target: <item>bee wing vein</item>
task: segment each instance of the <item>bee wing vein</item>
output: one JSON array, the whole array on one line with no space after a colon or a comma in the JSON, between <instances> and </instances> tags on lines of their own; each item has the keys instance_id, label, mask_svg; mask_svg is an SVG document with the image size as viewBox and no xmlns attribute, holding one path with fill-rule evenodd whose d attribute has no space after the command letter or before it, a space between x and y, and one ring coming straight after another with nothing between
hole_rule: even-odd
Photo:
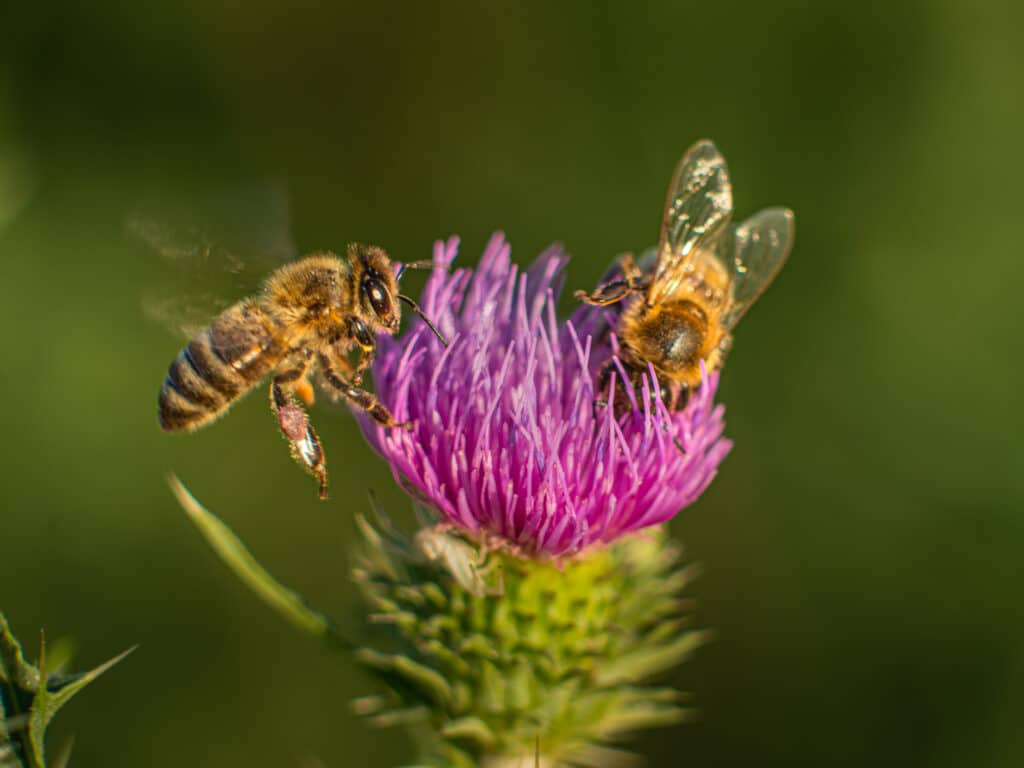
<instances>
[{"instance_id":1,"label":"bee wing vein","mask_svg":"<svg viewBox=\"0 0 1024 768\"><path fill-rule=\"evenodd\" d=\"M657 260L653 276L647 295L647 304L652 305L667 300L678 291L689 268L706 253L714 250L712 244L725 230L733 211L732 194L727 165L722 155L712 142L704 140L694 145L683 157L677 167L667 194Z\"/></svg>"},{"instance_id":2,"label":"bee wing vein","mask_svg":"<svg viewBox=\"0 0 1024 768\"><path fill-rule=\"evenodd\" d=\"M783 208L769 208L759 212L736 227L717 244L716 255L731 273L731 288L728 307L723 316L723 323L727 329L731 329L772 282L787 259L794 239L794 217L791 210Z\"/></svg>"}]
</instances>

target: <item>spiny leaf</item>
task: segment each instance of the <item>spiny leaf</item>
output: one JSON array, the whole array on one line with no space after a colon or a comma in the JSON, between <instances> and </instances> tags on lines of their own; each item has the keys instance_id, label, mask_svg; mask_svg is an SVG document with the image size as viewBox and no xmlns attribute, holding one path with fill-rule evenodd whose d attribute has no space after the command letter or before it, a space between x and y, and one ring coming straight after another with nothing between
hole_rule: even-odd
<instances>
[{"instance_id":1,"label":"spiny leaf","mask_svg":"<svg viewBox=\"0 0 1024 768\"><path fill-rule=\"evenodd\" d=\"M23 768L46 768L45 751L45 730L57 711L82 689L130 653L131 649L88 672L72 675L50 674L49 670L53 667L45 642L41 634L38 668L25 662L21 648L11 632L4 617L0 614L0 684L10 707L3 706L4 698L0 695L0 766L19 766ZM71 746L69 742L53 762L53 768L66 768ZM66 651L70 646L65 642L58 658L66 659Z\"/></svg>"},{"instance_id":2,"label":"spiny leaf","mask_svg":"<svg viewBox=\"0 0 1024 768\"><path fill-rule=\"evenodd\" d=\"M448 722L441 730L442 735L452 740L470 741L480 748L486 749L493 745L496 739L494 733L482 719L475 717L464 717L459 719Z\"/></svg>"},{"instance_id":3,"label":"spiny leaf","mask_svg":"<svg viewBox=\"0 0 1024 768\"><path fill-rule=\"evenodd\" d=\"M425 528L416 533L414 540L416 546L427 561L442 565L463 589L475 596L482 597L489 591L481 572L480 551L461 538L436 528Z\"/></svg>"},{"instance_id":4,"label":"spiny leaf","mask_svg":"<svg viewBox=\"0 0 1024 768\"><path fill-rule=\"evenodd\" d=\"M630 653L608 663L597 670L595 677L597 683L603 686L610 686L638 681L673 667L685 658L708 639L709 633L701 631L686 632L671 644L646 648Z\"/></svg>"},{"instance_id":5,"label":"spiny leaf","mask_svg":"<svg viewBox=\"0 0 1024 768\"><path fill-rule=\"evenodd\" d=\"M416 688L430 698L434 703L443 707L451 703L452 689L443 676L436 671L405 656L394 654L384 654L363 647L356 652L357 659L365 665L379 672L393 672L404 682Z\"/></svg>"},{"instance_id":6,"label":"spiny leaf","mask_svg":"<svg viewBox=\"0 0 1024 768\"><path fill-rule=\"evenodd\" d=\"M613 740L635 731L676 724L684 721L693 716L692 710L683 707L680 703L683 698L678 692L670 689L632 689L616 694L609 694L605 713L588 726L588 732L605 740Z\"/></svg>"},{"instance_id":7,"label":"spiny leaf","mask_svg":"<svg viewBox=\"0 0 1024 768\"><path fill-rule=\"evenodd\" d=\"M28 768L45 768L45 746L44 741L45 729L51 717L48 713L49 703L48 680L45 659L45 641L41 632L39 663L39 687L33 700L28 727L28 740L22 740L24 745L29 764Z\"/></svg>"},{"instance_id":8,"label":"spiny leaf","mask_svg":"<svg viewBox=\"0 0 1024 768\"><path fill-rule=\"evenodd\" d=\"M295 626L333 645L345 648L351 647L351 643L339 633L328 618L308 606L300 595L279 583L263 568L241 540L218 518L203 507L175 475L171 475L168 479L171 489L179 503L207 541L225 564L262 600Z\"/></svg>"},{"instance_id":9,"label":"spiny leaf","mask_svg":"<svg viewBox=\"0 0 1024 768\"><path fill-rule=\"evenodd\" d=\"M4 615L0 611L0 682L16 685L23 690L34 691L39 685L39 671L25 661L21 647L11 631Z\"/></svg>"},{"instance_id":10,"label":"spiny leaf","mask_svg":"<svg viewBox=\"0 0 1024 768\"><path fill-rule=\"evenodd\" d=\"M36 701L37 705L34 710L39 709L44 717L43 726L48 725L57 711L86 686L97 679L101 675L132 653L138 646L134 646L93 669L87 672L61 678L60 686L53 690L47 691L44 696L42 686ZM45 706L40 705L40 700L45 701ZM50 688L55 688L51 683Z\"/></svg>"},{"instance_id":11,"label":"spiny leaf","mask_svg":"<svg viewBox=\"0 0 1024 768\"><path fill-rule=\"evenodd\" d=\"M385 576L390 580L397 581L400 577L393 561L387 554L384 540L380 533L371 525L361 513L356 513L354 517L357 528L369 545L363 554L372 560L368 565Z\"/></svg>"}]
</instances>

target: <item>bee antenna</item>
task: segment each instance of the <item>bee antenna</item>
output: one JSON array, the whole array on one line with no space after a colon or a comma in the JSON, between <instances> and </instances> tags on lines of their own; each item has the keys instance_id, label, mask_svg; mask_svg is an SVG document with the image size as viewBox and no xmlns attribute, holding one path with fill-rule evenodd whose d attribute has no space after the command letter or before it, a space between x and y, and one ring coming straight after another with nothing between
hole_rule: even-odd
<instances>
[{"instance_id":1,"label":"bee antenna","mask_svg":"<svg viewBox=\"0 0 1024 768\"><path fill-rule=\"evenodd\" d=\"M432 260L420 260L422 261L406 262L400 263L396 274L396 279L400 279L403 273L408 269L412 270L427 269L432 269L435 265Z\"/></svg>"},{"instance_id":2,"label":"bee antenna","mask_svg":"<svg viewBox=\"0 0 1024 768\"><path fill-rule=\"evenodd\" d=\"M419 306L412 298L402 294L398 294L398 299L408 305L427 325L430 329L441 342L443 346L448 347L448 342L427 316L423 312Z\"/></svg>"}]
</instances>

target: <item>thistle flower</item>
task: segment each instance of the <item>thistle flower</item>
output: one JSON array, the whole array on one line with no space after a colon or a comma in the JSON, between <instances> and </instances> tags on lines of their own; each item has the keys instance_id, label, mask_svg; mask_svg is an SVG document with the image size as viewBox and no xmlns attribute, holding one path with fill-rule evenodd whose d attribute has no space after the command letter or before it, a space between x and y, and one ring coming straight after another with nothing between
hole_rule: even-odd
<instances>
[{"instance_id":1,"label":"thistle flower","mask_svg":"<svg viewBox=\"0 0 1024 768\"><path fill-rule=\"evenodd\" d=\"M523 273L510 261L510 247L498 233L487 246L478 268L445 272L457 254L458 238L434 245L435 266L420 304L451 342L447 349L421 324L398 339L381 337L373 372L376 395L396 417L413 422L411 431L382 428L363 416L361 424L368 441L390 463L397 480L416 497L437 510L445 521L476 538L499 542L525 555L558 557L577 553L592 545L610 543L625 534L666 521L701 496L732 444L723 437L722 407L713 405L719 375L705 373L702 385L684 410L672 414L645 386L643 398L622 418L615 417L613 382L608 392L595 391L596 370L613 355L614 338L605 320L607 312L583 306L566 322L557 321L555 310L566 258L558 246L548 249Z\"/></svg>"}]
</instances>

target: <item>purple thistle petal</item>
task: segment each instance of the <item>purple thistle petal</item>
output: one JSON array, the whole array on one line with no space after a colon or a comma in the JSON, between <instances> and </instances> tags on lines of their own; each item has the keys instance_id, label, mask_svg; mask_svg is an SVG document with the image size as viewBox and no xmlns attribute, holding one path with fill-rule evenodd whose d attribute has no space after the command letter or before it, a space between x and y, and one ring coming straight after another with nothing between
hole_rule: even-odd
<instances>
[{"instance_id":1,"label":"purple thistle petal","mask_svg":"<svg viewBox=\"0 0 1024 768\"><path fill-rule=\"evenodd\" d=\"M564 556L665 521L697 499L711 481L732 444L722 436L724 407L713 403L719 375L702 370L703 381L684 410L673 413L645 387L639 402L631 392L632 412L616 418L612 405L594 409L594 399L622 397L622 388L599 394L594 384L600 366L613 355L615 341L598 309L583 305L565 323L557 320L555 308L567 259L559 246L550 247L524 272L511 262L509 245L499 232L492 237L475 272L465 268L447 271L458 250L458 238L434 244L434 268L419 304L451 343L446 349L421 321L411 320L412 328L400 338L380 336L373 371L376 395L398 420L414 422L412 430L382 428L362 413L359 420L369 443L388 461L399 484L436 508L447 521L471 533L506 542L515 549L534 556Z\"/></svg>"}]
</instances>

